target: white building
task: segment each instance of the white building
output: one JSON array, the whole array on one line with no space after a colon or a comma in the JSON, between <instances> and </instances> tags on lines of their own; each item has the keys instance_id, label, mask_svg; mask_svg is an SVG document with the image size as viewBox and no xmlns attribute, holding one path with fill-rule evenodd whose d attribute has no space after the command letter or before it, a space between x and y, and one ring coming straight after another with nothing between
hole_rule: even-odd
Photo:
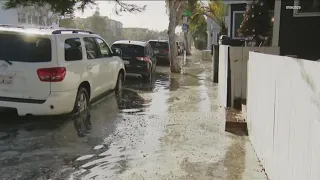
<instances>
[{"instance_id":1,"label":"white building","mask_svg":"<svg viewBox=\"0 0 320 180\"><path fill-rule=\"evenodd\" d=\"M49 7L35 7L15 8L6 10L2 8L4 4L4 1L0 1L0 24L20 25L31 26L45 26L58 27L59 25L59 16L51 12Z\"/></svg>"}]
</instances>

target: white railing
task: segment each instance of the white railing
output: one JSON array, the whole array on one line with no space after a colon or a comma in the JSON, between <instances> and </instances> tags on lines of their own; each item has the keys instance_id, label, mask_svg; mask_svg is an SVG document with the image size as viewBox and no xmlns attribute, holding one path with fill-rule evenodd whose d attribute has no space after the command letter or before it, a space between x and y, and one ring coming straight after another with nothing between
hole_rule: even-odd
<instances>
[{"instance_id":1,"label":"white railing","mask_svg":"<svg viewBox=\"0 0 320 180\"><path fill-rule=\"evenodd\" d=\"M250 52L248 66L248 78L247 119L250 138L258 157L263 165L270 180L319 180L320 178L320 109L320 63L316 62L288 57L264 54L260 53Z\"/></svg>"}]
</instances>

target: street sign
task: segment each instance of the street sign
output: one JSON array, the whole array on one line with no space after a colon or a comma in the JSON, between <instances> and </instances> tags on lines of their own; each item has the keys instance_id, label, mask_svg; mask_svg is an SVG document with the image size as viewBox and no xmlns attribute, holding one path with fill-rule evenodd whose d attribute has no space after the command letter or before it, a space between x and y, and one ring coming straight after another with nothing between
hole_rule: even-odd
<instances>
[{"instance_id":1,"label":"street sign","mask_svg":"<svg viewBox=\"0 0 320 180\"><path fill-rule=\"evenodd\" d=\"M188 17L187 16L183 16L183 24L187 24L187 21Z\"/></svg>"},{"instance_id":2,"label":"street sign","mask_svg":"<svg viewBox=\"0 0 320 180\"><path fill-rule=\"evenodd\" d=\"M191 16L192 13L190 11L186 11L182 13L184 14L182 15L187 16Z\"/></svg>"},{"instance_id":3,"label":"street sign","mask_svg":"<svg viewBox=\"0 0 320 180\"><path fill-rule=\"evenodd\" d=\"M188 28L188 25L186 24L182 24L182 30L183 32L187 32Z\"/></svg>"}]
</instances>

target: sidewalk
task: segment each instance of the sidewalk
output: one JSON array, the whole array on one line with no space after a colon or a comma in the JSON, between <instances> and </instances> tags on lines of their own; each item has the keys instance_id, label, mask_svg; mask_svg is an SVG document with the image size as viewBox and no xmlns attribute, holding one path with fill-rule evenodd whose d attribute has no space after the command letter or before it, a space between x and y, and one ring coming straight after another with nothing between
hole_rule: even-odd
<instances>
[{"instance_id":1,"label":"sidewalk","mask_svg":"<svg viewBox=\"0 0 320 180\"><path fill-rule=\"evenodd\" d=\"M224 131L225 115L224 110L218 105L217 98L217 85L212 83L212 66L211 62L201 62L201 51L192 49L192 55L187 57L187 62L183 69L183 75L175 74L171 74L172 81L174 80L179 88L174 91L169 91L167 100L169 105L166 114L162 112L158 114L159 118L164 120L164 127L165 135L160 138L161 144L161 150L154 154L151 154L145 159L136 165L134 169L127 171L122 177L126 179L136 180L141 179L156 179L211 180L263 180L267 179L258 162L254 151L247 137L239 137L228 133Z\"/></svg>"},{"instance_id":2,"label":"sidewalk","mask_svg":"<svg viewBox=\"0 0 320 180\"><path fill-rule=\"evenodd\" d=\"M138 92L143 99L151 105L138 115L134 114L119 115L118 117L126 119L118 122L116 130L116 136L109 137L112 143L108 145L108 151L99 155L100 159L89 162L81 167L87 168L79 172L85 174L83 178L88 179L93 178L98 179L123 180L197 180L267 180L249 141L246 136L236 136L224 131L225 121L225 114L224 109L220 107L217 101L217 84L212 83L212 67L211 62L201 62L201 52L193 49L192 56L188 56L182 74L171 74L168 67L157 67L157 79L155 84L156 88L151 92Z\"/></svg>"}]
</instances>

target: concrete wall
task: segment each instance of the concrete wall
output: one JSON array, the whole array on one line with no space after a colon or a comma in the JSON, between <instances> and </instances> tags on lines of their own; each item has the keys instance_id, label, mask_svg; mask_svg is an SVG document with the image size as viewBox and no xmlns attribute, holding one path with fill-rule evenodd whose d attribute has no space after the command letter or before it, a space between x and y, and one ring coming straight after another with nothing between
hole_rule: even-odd
<instances>
[{"instance_id":1,"label":"concrete wall","mask_svg":"<svg viewBox=\"0 0 320 180\"><path fill-rule=\"evenodd\" d=\"M320 173L319 169L320 165L320 140L319 142L320 128L320 62L309 61L295 58L250 52L248 66L248 89L247 112L247 119L250 139L261 162L271 180L320 180Z\"/></svg>"},{"instance_id":2,"label":"concrete wall","mask_svg":"<svg viewBox=\"0 0 320 180\"><path fill-rule=\"evenodd\" d=\"M5 10L3 8L4 3L5 3L4 1L0 1L0 24L8 24L17 25L18 23L18 13L17 9L13 9Z\"/></svg>"}]
</instances>

